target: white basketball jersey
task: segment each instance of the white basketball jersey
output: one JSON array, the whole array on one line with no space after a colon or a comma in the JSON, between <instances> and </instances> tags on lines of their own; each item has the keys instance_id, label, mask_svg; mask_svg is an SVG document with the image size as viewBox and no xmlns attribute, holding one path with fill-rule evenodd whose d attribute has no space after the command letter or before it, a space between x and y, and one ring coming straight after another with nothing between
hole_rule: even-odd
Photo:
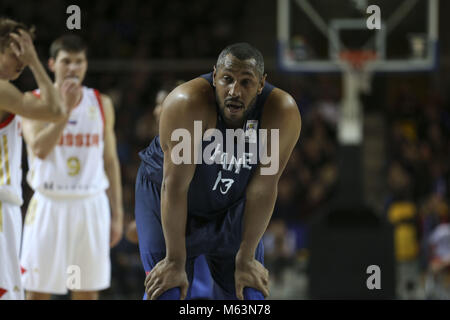
<instances>
[{"instance_id":1,"label":"white basketball jersey","mask_svg":"<svg viewBox=\"0 0 450 320\"><path fill-rule=\"evenodd\" d=\"M35 157L29 149L28 156L30 170L27 175L27 180L32 189L50 197L62 197L67 198L89 196L105 190L110 186L104 170L103 152L104 148L104 116L102 103L98 91L90 88L83 87L83 94L80 104L73 110L62 134L59 142L44 160Z\"/></svg>"},{"instance_id":2,"label":"white basketball jersey","mask_svg":"<svg viewBox=\"0 0 450 320\"><path fill-rule=\"evenodd\" d=\"M22 146L21 123L20 117L12 114L0 124L0 202L6 202L21 206L23 202L22 195L22 189L21 185L22 179L22 170L21 166L22 158Z\"/></svg>"}]
</instances>

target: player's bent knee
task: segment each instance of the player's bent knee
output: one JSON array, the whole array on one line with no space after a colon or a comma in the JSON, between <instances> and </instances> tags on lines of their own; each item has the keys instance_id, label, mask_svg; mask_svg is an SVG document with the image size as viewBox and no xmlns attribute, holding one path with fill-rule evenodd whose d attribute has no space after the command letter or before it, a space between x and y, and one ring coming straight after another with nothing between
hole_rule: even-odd
<instances>
[{"instance_id":1,"label":"player's bent knee","mask_svg":"<svg viewBox=\"0 0 450 320\"><path fill-rule=\"evenodd\" d=\"M26 299L29 300L50 300L51 298L51 294L46 293L34 292L30 291L26 291Z\"/></svg>"},{"instance_id":2,"label":"player's bent knee","mask_svg":"<svg viewBox=\"0 0 450 320\"><path fill-rule=\"evenodd\" d=\"M98 300L99 298L99 293L96 291L73 291L71 294L72 301L73 300Z\"/></svg>"}]
</instances>

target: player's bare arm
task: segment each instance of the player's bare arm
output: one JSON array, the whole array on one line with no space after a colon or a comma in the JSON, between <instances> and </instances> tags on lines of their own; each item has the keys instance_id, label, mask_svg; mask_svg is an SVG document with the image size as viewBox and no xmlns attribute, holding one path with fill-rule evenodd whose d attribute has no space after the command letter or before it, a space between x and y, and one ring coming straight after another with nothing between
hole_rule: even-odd
<instances>
[{"instance_id":1,"label":"player's bare arm","mask_svg":"<svg viewBox=\"0 0 450 320\"><path fill-rule=\"evenodd\" d=\"M101 98L104 109L105 117L104 142L104 165L106 174L110 184L107 194L110 202L111 210L111 227L110 244L112 248L121 240L123 233L123 211L122 190L122 186L119 161L117 153L116 140L114 129L115 118L113 104L109 96L101 94Z\"/></svg>"},{"instance_id":2,"label":"player's bare arm","mask_svg":"<svg viewBox=\"0 0 450 320\"><path fill-rule=\"evenodd\" d=\"M67 111L63 118L55 122L51 123L44 121L33 120L25 118L23 118L23 135L27 146L33 155L41 159L45 159L59 142L62 134L70 116L71 111L77 106L80 99L81 91L81 86L76 82L72 80L65 80L60 89L61 100Z\"/></svg>"},{"instance_id":3,"label":"player's bare arm","mask_svg":"<svg viewBox=\"0 0 450 320\"><path fill-rule=\"evenodd\" d=\"M182 300L187 296L188 282L185 269L186 257L186 248L185 233L187 217L187 208L188 190L196 168L193 160L188 164L175 164L172 160L172 150L179 141L172 141L171 136L176 129L186 129L194 138L194 121L198 120L206 123L208 119L207 112L209 101L205 101L203 87L207 90L209 85L201 79L195 79L177 88L168 95L163 104L160 122L160 140L162 149L164 153L164 164L163 179L161 191L161 217L166 247L166 257L158 263L146 277L145 284L148 299L156 299L164 292L171 288L180 287ZM201 146L201 139L197 141L191 141L191 150L198 150ZM194 152L190 155L193 157Z\"/></svg>"},{"instance_id":4,"label":"player's bare arm","mask_svg":"<svg viewBox=\"0 0 450 320\"><path fill-rule=\"evenodd\" d=\"M23 116L28 118L55 121L61 119L66 113L64 107L60 102L60 98L44 68L39 60L30 36L27 32L20 30L20 34L13 33L10 35L13 40L9 48L17 58L24 66L28 66L31 70L41 92L41 100L30 93L24 94L6 80L0 80L0 109L5 111Z\"/></svg>"},{"instance_id":5,"label":"player's bare arm","mask_svg":"<svg viewBox=\"0 0 450 320\"><path fill-rule=\"evenodd\" d=\"M292 151L299 137L301 126L301 117L294 99L287 93L279 89L274 89L265 106L261 121L262 128L268 130L268 137L270 137L270 129L279 129L279 170L273 175L261 175L261 169L269 165L260 165L249 184L246 194L246 203L243 221L244 225L241 245L236 257L235 281L237 298L243 300L243 287L252 287L261 291L264 295L268 297L268 271L254 258L257 246L267 227L273 211L277 196L277 188L279 179L290 157ZM268 138L267 150L271 151L271 142Z\"/></svg>"}]
</instances>

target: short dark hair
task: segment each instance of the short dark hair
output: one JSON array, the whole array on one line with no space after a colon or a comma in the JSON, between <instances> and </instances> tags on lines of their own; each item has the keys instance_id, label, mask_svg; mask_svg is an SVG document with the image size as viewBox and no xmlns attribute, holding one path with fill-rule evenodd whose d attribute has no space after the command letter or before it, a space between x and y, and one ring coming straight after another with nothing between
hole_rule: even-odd
<instances>
[{"instance_id":1,"label":"short dark hair","mask_svg":"<svg viewBox=\"0 0 450 320\"><path fill-rule=\"evenodd\" d=\"M257 62L255 67L261 77L264 73L264 61L263 56L260 51L249 44L244 42L240 42L242 43L237 43L227 46L220 54L216 63L216 68L223 66L225 61L225 57L229 54L233 55L235 57L240 60L254 59Z\"/></svg>"},{"instance_id":2,"label":"short dark hair","mask_svg":"<svg viewBox=\"0 0 450 320\"><path fill-rule=\"evenodd\" d=\"M80 52L84 51L87 56L87 49L88 49L86 44L82 38L74 34L67 34L60 37L53 41L50 47L50 57L56 59L57 55L58 55L59 51L63 50L69 52Z\"/></svg>"},{"instance_id":3,"label":"short dark hair","mask_svg":"<svg viewBox=\"0 0 450 320\"><path fill-rule=\"evenodd\" d=\"M29 34L33 40L35 36L35 26L29 27L24 24L11 19L4 17L0 17L0 52L3 52L10 44L13 39L10 37L10 33L15 33L19 34L19 30L21 29L25 31Z\"/></svg>"}]
</instances>

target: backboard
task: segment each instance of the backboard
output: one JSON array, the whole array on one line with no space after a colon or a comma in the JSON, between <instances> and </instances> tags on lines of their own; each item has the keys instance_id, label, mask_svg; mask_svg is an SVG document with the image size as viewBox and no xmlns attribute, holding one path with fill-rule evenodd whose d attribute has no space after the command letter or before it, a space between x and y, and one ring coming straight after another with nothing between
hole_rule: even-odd
<instances>
[{"instance_id":1,"label":"backboard","mask_svg":"<svg viewBox=\"0 0 450 320\"><path fill-rule=\"evenodd\" d=\"M373 58L363 67L368 72L401 72L430 71L434 69L437 63L438 37L438 0L370 0L303 0L278 0L277 25L278 51L278 66L282 71L291 72L336 72L343 71L348 63L342 58L342 53L348 51L363 51L373 53ZM380 29L369 29L367 22L375 12L367 9L375 4L379 9Z\"/></svg>"}]
</instances>

